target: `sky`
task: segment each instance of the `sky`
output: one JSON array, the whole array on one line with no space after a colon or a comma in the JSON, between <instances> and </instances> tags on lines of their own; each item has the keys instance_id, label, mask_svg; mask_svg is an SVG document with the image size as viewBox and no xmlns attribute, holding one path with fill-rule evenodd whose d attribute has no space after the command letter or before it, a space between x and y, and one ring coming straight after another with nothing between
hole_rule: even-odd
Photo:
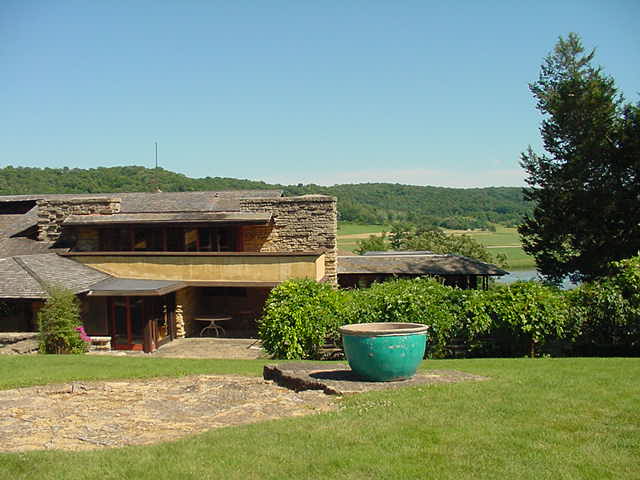
<instances>
[{"instance_id":1,"label":"sky","mask_svg":"<svg viewBox=\"0 0 640 480\"><path fill-rule=\"evenodd\" d=\"M539 115L527 85L537 79L541 62L561 36L577 31L587 48L596 47L596 62L614 79L628 101L640 101L640 0L520 1L302 0L70 1L0 0L0 166L93 168L126 165L154 166L154 142L158 143L159 166L192 177L234 177L286 184L323 184L380 182L457 187L523 186L524 173L519 166L520 154L529 145L540 152Z\"/></svg>"}]
</instances>

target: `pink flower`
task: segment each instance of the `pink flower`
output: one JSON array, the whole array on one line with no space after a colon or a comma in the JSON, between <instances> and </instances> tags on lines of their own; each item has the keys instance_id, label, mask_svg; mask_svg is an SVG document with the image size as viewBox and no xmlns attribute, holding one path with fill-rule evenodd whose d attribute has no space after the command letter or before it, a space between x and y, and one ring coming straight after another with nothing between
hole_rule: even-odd
<instances>
[{"instance_id":1,"label":"pink flower","mask_svg":"<svg viewBox=\"0 0 640 480\"><path fill-rule=\"evenodd\" d=\"M80 327L75 327L75 330L79 333L81 340L85 341L83 342L91 343L91 337L88 336L85 331L83 326L78 326Z\"/></svg>"}]
</instances>

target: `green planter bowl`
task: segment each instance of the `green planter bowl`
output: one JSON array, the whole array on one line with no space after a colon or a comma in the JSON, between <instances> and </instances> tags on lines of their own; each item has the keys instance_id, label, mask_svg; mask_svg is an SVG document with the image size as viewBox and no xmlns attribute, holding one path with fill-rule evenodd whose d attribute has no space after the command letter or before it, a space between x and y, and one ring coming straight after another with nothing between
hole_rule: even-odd
<instances>
[{"instance_id":1,"label":"green planter bowl","mask_svg":"<svg viewBox=\"0 0 640 480\"><path fill-rule=\"evenodd\" d=\"M422 324L410 323L364 323L343 326L339 329L342 335L344 350L352 371L358 376L365 380L382 382L408 379L414 375L418 366L422 360L425 352L428 327Z\"/></svg>"}]
</instances>

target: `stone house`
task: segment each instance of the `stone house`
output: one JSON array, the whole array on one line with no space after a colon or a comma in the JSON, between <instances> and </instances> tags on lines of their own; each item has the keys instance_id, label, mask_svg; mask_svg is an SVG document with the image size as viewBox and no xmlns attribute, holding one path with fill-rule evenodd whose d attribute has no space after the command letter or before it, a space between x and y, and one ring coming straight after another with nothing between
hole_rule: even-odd
<instances>
[{"instance_id":1,"label":"stone house","mask_svg":"<svg viewBox=\"0 0 640 480\"><path fill-rule=\"evenodd\" d=\"M0 306L0 331L35 330L36 313L47 297L46 286L55 283L72 289L81 299L83 324L90 336L108 338L111 348L151 351L177 337L198 335L205 326L216 326L224 319L224 329L240 334L255 333L256 323L268 294L273 287L290 278L309 278L337 285L336 244L336 198L320 195L284 197L279 190L203 192L21 195L0 196Z\"/></svg>"}]
</instances>

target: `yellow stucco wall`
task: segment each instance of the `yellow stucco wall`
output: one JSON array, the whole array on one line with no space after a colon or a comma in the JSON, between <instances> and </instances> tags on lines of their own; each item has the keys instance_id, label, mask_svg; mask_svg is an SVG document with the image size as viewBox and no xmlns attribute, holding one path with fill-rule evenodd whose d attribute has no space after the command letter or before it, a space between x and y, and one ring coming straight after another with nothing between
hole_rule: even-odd
<instances>
[{"instance_id":1,"label":"yellow stucco wall","mask_svg":"<svg viewBox=\"0 0 640 480\"><path fill-rule=\"evenodd\" d=\"M74 260L114 276L124 278L188 281L266 282L278 283L293 278L311 278L319 281L325 274L324 254L314 256L251 256L234 255L226 256L165 256L143 255L119 256L83 255L73 256Z\"/></svg>"}]
</instances>

